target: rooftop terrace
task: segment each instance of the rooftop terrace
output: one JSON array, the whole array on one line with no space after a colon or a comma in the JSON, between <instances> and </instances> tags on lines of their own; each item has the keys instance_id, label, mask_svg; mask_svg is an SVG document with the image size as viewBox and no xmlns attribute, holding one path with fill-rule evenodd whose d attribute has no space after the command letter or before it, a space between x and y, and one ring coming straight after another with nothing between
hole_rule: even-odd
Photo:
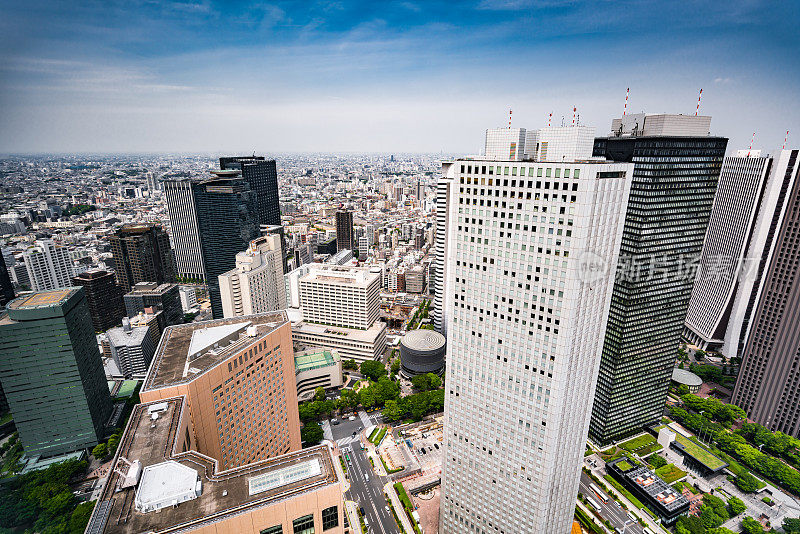
<instances>
[{"instance_id":1,"label":"rooftop terrace","mask_svg":"<svg viewBox=\"0 0 800 534\"><path fill-rule=\"evenodd\" d=\"M183 531L219 521L225 517L238 514L329 485L340 483L333 465L331 453L325 444L220 472L216 460L191 450L184 452L176 452L183 442L177 442L182 417L189 416L183 412L184 399L180 397L154 403L136 405L134 409L113 462L113 468L97 504L86 532L90 534L129 534L146 532L163 533ZM196 471L202 484L200 494L195 498L179 504L162 508L156 512L140 512L134 505L138 486L122 487L126 479L121 473L127 473L127 461L139 460L142 469L171 460ZM159 407L159 417L152 421L149 412Z\"/></svg>"},{"instance_id":2,"label":"rooftop terrace","mask_svg":"<svg viewBox=\"0 0 800 534\"><path fill-rule=\"evenodd\" d=\"M228 357L232 351L244 350L248 346L257 342L267 335L289 321L284 311L247 316L171 326L166 329L161 339L142 388L145 391L190 381L218 364ZM190 347L194 350L204 344L198 341L198 337L204 337L204 332L214 333L213 328L240 325L243 327L230 329L236 336L225 336L220 343L212 343L192 354ZM244 326L253 326L253 330Z\"/></svg>"}]
</instances>

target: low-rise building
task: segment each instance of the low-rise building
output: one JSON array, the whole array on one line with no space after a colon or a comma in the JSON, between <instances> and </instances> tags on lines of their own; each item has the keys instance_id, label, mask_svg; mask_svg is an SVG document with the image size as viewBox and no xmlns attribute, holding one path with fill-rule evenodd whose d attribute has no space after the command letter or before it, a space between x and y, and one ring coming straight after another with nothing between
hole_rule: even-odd
<instances>
[{"instance_id":1,"label":"low-rise building","mask_svg":"<svg viewBox=\"0 0 800 534\"><path fill-rule=\"evenodd\" d=\"M123 318L121 327L111 328L106 332L111 356L122 374L126 377L144 377L154 354L156 345L150 332L150 327L145 324L135 326L131 326L131 319Z\"/></svg>"},{"instance_id":2,"label":"low-rise building","mask_svg":"<svg viewBox=\"0 0 800 534\"><path fill-rule=\"evenodd\" d=\"M305 401L313 398L317 386L325 389L341 387L343 383L341 358L336 350L318 349L313 349L294 353L297 393L299 401Z\"/></svg>"},{"instance_id":3,"label":"low-rise building","mask_svg":"<svg viewBox=\"0 0 800 534\"><path fill-rule=\"evenodd\" d=\"M621 457L606 464L606 468L609 473L615 479L661 519L664 524L669 525L673 523L682 515L689 511L689 501L647 467L625 457Z\"/></svg>"}]
</instances>

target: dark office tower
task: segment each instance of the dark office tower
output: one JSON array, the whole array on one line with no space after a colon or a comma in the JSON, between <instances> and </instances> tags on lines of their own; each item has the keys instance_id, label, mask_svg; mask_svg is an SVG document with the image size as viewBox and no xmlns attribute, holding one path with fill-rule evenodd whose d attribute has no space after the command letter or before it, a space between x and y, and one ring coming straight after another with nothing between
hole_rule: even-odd
<instances>
[{"instance_id":1,"label":"dark office tower","mask_svg":"<svg viewBox=\"0 0 800 534\"><path fill-rule=\"evenodd\" d=\"M745 410L750 419L774 431L779 431L800 438L800 322L800 222L800 150L783 150L775 160L774 172L783 182L778 202L769 227L768 245L764 250L755 289L751 295L747 313L751 316L743 333L743 348L740 352L742 363L731 401Z\"/></svg>"},{"instance_id":2,"label":"dark office tower","mask_svg":"<svg viewBox=\"0 0 800 534\"><path fill-rule=\"evenodd\" d=\"M0 307L3 306L13 299L15 295L12 283L8 269L2 257L0 255Z\"/></svg>"},{"instance_id":3,"label":"dark office tower","mask_svg":"<svg viewBox=\"0 0 800 534\"><path fill-rule=\"evenodd\" d=\"M353 212L345 209L343 210L338 210L335 215L337 247L337 251L346 250L355 250L353 223Z\"/></svg>"},{"instance_id":4,"label":"dark office tower","mask_svg":"<svg viewBox=\"0 0 800 534\"><path fill-rule=\"evenodd\" d=\"M123 297L126 316L133 317L141 312L145 312L146 308L152 308L156 311L162 311L162 322L159 326L162 332L169 325L183 324L183 311L180 299L179 286L175 284L158 284L151 282L142 282L133 286L132 290Z\"/></svg>"},{"instance_id":5,"label":"dark office tower","mask_svg":"<svg viewBox=\"0 0 800 534\"><path fill-rule=\"evenodd\" d=\"M195 189L195 198L197 206L198 224L203 260L206 269L209 297L214 318L223 318L223 313L218 276L236 267L236 254L247 249L251 240L260 237L256 194L238 170L218 170L212 172L216 176L198 184Z\"/></svg>"},{"instance_id":6,"label":"dark office tower","mask_svg":"<svg viewBox=\"0 0 800 534\"><path fill-rule=\"evenodd\" d=\"M96 269L79 274L72 278L72 286L83 286L95 332L104 332L110 328L118 326L125 315L125 311L121 288L116 284L114 272Z\"/></svg>"},{"instance_id":7,"label":"dark office tower","mask_svg":"<svg viewBox=\"0 0 800 534\"><path fill-rule=\"evenodd\" d=\"M259 225L281 225L281 218L276 164L275 160L267 160L262 156L253 156L251 157L220 157L220 169L225 170L237 169L241 171L241 176L249 185L251 190L255 193L257 206L257 220Z\"/></svg>"},{"instance_id":8,"label":"dark office tower","mask_svg":"<svg viewBox=\"0 0 800 534\"><path fill-rule=\"evenodd\" d=\"M92 447L103 437L105 424L111 414L112 406L92 323L83 288L69 287L53 290L38 292L19 298L8 304L7 313L0 315L0 378L18 431L27 456L53 456Z\"/></svg>"},{"instance_id":9,"label":"dark office tower","mask_svg":"<svg viewBox=\"0 0 800 534\"><path fill-rule=\"evenodd\" d=\"M129 291L134 284L141 282L153 282L160 283L175 281L175 265L169 241L169 237L162 227L152 224L133 224L123 226L110 239L114 261L117 282L124 292Z\"/></svg>"},{"instance_id":10,"label":"dark office tower","mask_svg":"<svg viewBox=\"0 0 800 534\"><path fill-rule=\"evenodd\" d=\"M620 253L618 275L614 286L590 427L590 437L597 442L606 443L636 431L644 425L656 422L662 414L694 280L693 268L700 255L728 139L709 135L711 117L701 116L634 114L612 121L612 136L595 140L593 155L615 161L635 163Z\"/></svg>"}]
</instances>

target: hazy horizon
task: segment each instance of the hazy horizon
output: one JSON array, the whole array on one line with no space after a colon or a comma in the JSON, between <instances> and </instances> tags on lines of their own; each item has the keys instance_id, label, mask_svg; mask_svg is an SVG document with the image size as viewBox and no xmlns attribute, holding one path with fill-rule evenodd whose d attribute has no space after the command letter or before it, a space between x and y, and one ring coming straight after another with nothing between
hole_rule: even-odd
<instances>
[{"instance_id":1,"label":"hazy horizon","mask_svg":"<svg viewBox=\"0 0 800 534\"><path fill-rule=\"evenodd\" d=\"M482 149L484 129L506 125L511 107L514 127L541 128L553 112L553 124L571 123L573 106L577 106L581 123L596 127L598 136L609 132L611 119L622 115L626 88L630 87L629 114L641 111L694 114L699 89L704 89L700 113L712 116L712 134L730 137L729 151L747 147L755 130L754 147L774 152L800 119L800 105L795 97L800 68L795 58L800 43L792 24L800 14L798 6L743 0L722 5L698 3L671 4L564 1L491 0L454 4L443 2L373 4L368 2L273 3L203 1L158 3L146 0L65 5L50 0L11 1L0 24L0 103L4 112L0 154L80 153L87 154L194 153L357 153L476 154Z\"/></svg>"}]
</instances>

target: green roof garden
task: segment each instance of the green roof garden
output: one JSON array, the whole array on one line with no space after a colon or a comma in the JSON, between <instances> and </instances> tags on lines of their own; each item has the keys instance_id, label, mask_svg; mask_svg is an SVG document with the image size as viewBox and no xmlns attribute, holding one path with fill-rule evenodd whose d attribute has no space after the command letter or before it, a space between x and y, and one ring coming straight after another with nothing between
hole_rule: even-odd
<instances>
[{"instance_id":1,"label":"green roof garden","mask_svg":"<svg viewBox=\"0 0 800 534\"><path fill-rule=\"evenodd\" d=\"M294 355L296 373L302 372L316 369L333 365L339 359L337 354L336 357L333 352L329 350L321 350L323 351L312 352Z\"/></svg>"}]
</instances>

